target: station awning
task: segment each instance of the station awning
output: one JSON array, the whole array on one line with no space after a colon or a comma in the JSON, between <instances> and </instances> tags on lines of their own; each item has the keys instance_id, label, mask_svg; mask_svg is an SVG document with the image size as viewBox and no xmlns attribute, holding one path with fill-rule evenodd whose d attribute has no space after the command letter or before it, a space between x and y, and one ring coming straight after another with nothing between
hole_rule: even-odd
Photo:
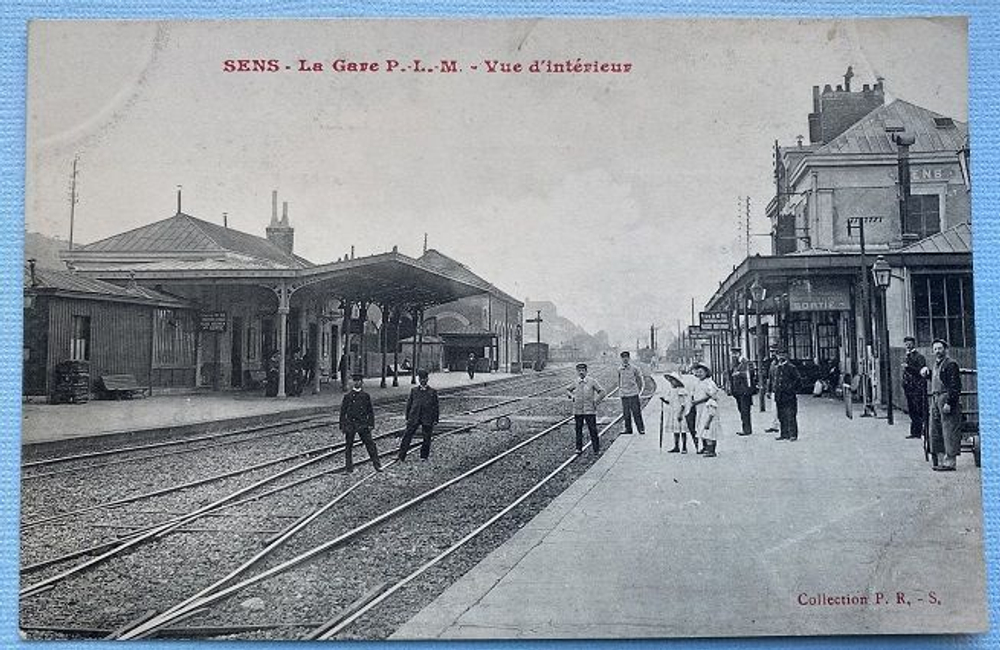
<instances>
[{"instance_id":1,"label":"station awning","mask_svg":"<svg viewBox=\"0 0 1000 650\"><path fill-rule=\"evenodd\" d=\"M109 281L120 281L132 279L144 284L211 284L216 285L226 283L272 287L284 282L299 296L334 296L341 299L366 301L378 304L440 304L483 293L484 289L397 252L389 252L305 268L287 269L253 268L226 266L226 262L208 260L190 261L182 260L81 269L79 273Z\"/></svg>"}]
</instances>

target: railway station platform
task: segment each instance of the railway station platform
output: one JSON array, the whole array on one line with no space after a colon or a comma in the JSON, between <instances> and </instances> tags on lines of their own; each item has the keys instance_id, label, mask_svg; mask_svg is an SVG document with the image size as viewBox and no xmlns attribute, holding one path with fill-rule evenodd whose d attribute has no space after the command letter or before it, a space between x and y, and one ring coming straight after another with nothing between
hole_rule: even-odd
<instances>
[{"instance_id":1,"label":"railway station platform","mask_svg":"<svg viewBox=\"0 0 1000 650\"><path fill-rule=\"evenodd\" d=\"M337 413L343 395L338 384L324 384L321 393L281 399L261 396L261 392L200 392L185 394L166 394L128 400L92 400L83 404L55 404L22 403L21 445L27 445L111 435L155 435L159 433L185 433L215 427L261 424L289 417L314 415L326 412ZM472 381L465 372L437 372L430 375L430 384L444 394L470 385L495 383L523 375L503 373L477 373ZM398 387L379 388L379 378L366 378L365 385L375 404L407 395L412 386L408 375L400 378Z\"/></svg>"},{"instance_id":2,"label":"railway station platform","mask_svg":"<svg viewBox=\"0 0 1000 650\"><path fill-rule=\"evenodd\" d=\"M723 431L716 458L666 453L673 441L658 445L659 400L653 397L644 413L647 435L619 436L590 469L525 526L395 632L393 639L629 638L854 634L945 633L958 629L987 629L980 473L969 454L959 458L957 473L934 473L924 459L920 440L905 440L909 418L901 413L891 428L883 419L847 419L841 403L802 395L799 404L800 439L795 442L778 441L764 430L772 416L754 411L754 436L737 437L738 417L733 398L722 399Z\"/></svg>"}]
</instances>

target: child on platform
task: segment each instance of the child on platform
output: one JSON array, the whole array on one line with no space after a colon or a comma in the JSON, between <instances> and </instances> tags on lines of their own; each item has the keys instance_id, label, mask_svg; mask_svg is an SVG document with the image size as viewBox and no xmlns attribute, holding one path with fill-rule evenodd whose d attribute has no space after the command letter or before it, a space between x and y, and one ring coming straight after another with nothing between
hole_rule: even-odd
<instances>
[{"instance_id":1,"label":"child on platform","mask_svg":"<svg viewBox=\"0 0 1000 650\"><path fill-rule=\"evenodd\" d=\"M666 397L660 397L667 409L667 431L673 434L674 445L667 453L687 453L687 437L688 429L686 419L691 409L691 398L680 375L674 371L663 376L669 384Z\"/></svg>"}]
</instances>

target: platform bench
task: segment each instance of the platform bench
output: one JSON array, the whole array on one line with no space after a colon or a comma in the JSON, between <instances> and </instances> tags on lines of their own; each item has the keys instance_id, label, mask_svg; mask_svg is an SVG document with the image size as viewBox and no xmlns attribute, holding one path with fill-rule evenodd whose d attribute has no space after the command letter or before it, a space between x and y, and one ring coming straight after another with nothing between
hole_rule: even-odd
<instances>
[{"instance_id":1,"label":"platform bench","mask_svg":"<svg viewBox=\"0 0 1000 650\"><path fill-rule=\"evenodd\" d=\"M118 374L116 375L105 375L101 376L101 383L105 393L117 399L125 398L130 400L137 394L144 396L148 388L143 386L139 385L134 375L128 374Z\"/></svg>"}]
</instances>

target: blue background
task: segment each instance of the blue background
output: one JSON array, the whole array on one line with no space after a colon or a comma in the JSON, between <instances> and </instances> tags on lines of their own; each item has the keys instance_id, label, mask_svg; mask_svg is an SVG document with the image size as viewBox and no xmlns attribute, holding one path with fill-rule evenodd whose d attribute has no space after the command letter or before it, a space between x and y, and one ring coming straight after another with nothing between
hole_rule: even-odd
<instances>
[{"instance_id":1,"label":"blue background","mask_svg":"<svg viewBox=\"0 0 1000 650\"><path fill-rule=\"evenodd\" d=\"M474 643L420 643L427 648L655 647L702 648L938 648L945 647L1000 648L1000 605L998 555L1000 548L1000 489L996 471L1000 458L1000 439L994 434L1000 407L998 396L1000 353L995 343L1000 327L992 316L1000 312L1000 235L998 171L1000 167L1000 6L995 0L937 1L872 0L865 2L834 1L799 3L758 0L647 2L470 1L394 2L271 2L261 1L205 3L187 0L130 3L108 0L53 3L0 0L0 219L0 274L5 290L0 295L0 375L4 384L0 399L0 478L3 490L0 494L0 643L3 647L39 645L18 642L18 503L21 343L21 278L24 202L26 53L27 21L34 18L140 18L163 19L378 16L484 16L507 17L571 15L580 16L859 16L962 15L969 16L969 120L972 140L975 279L980 400L984 430L983 469L984 513L992 631L989 635L952 637L869 637L592 642ZM195 642L145 642L140 645L174 650L222 646L236 650L270 647L318 648L319 643L213 643ZM58 643L58 647L95 649L115 647L109 642ZM357 643L351 648L386 647L389 643Z\"/></svg>"}]
</instances>

